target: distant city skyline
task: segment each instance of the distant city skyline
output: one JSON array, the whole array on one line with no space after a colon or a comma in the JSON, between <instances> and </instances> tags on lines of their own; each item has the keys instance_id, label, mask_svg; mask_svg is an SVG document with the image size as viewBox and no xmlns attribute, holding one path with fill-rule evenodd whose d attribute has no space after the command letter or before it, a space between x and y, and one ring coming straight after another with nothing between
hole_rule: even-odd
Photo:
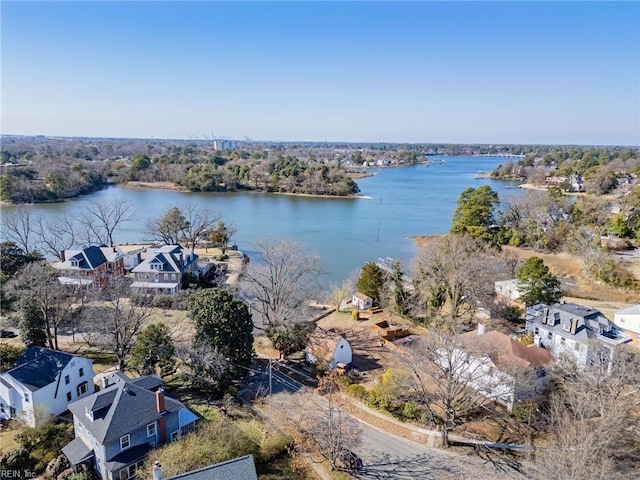
<instances>
[{"instance_id":1,"label":"distant city skyline","mask_svg":"<svg viewBox=\"0 0 640 480\"><path fill-rule=\"evenodd\" d=\"M55 136L186 139L191 138L250 138L255 141L526 144L640 145L640 2L131 2L1 2L2 37L0 133Z\"/></svg>"}]
</instances>

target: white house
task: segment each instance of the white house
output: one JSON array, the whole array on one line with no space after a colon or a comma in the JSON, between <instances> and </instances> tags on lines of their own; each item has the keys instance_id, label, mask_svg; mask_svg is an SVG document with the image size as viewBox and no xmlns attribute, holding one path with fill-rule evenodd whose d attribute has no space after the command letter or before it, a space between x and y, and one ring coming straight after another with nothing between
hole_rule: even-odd
<instances>
[{"instance_id":1,"label":"white house","mask_svg":"<svg viewBox=\"0 0 640 480\"><path fill-rule=\"evenodd\" d=\"M349 365L352 363L352 349L348 341L342 336L332 330L326 330L318 327L310 337L305 350L305 358L307 362L329 370L335 369L339 363Z\"/></svg>"},{"instance_id":2,"label":"white house","mask_svg":"<svg viewBox=\"0 0 640 480\"><path fill-rule=\"evenodd\" d=\"M522 295L519 282L516 278L494 282L494 286L496 294L496 301L502 303L513 306L524 308L525 306L521 299Z\"/></svg>"},{"instance_id":3,"label":"white house","mask_svg":"<svg viewBox=\"0 0 640 480\"><path fill-rule=\"evenodd\" d=\"M632 343L640 347L640 304L639 304L614 313L614 318L613 323L628 336L632 339Z\"/></svg>"},{"instance_id":4,"label":"white house","mask_svg":"<svg viewBox=\"0 0 640 480\"><path fill-rule=\"evenodd\" d=\"M359 292L355 292L352 297L352 304L359 310L365 310L373 306L373 299L365 294Z\"/></svg>"},{"instance_id":5,"label":"white house","mask_svg":"<svg viewBox=\"0 0 640 480\"><path fill-rule=\"evenodd\" d=\"M32 427L42 423L51 415L61 414L68 409L68 404L94 392L94 372L91 360L62 352L39 347L27 347L13 367L0 375L0 417L5 419L14 418Z\"/></svg>"},{"instance_id":6,"label":"white house","mask_svg":"<svg viewBox=\"0 0 640 480\"><path fill-rule=\"evenodd\" d=\"M526 309L526 331L533 331L535 343L548 349L559 359L563 358L571 361L579 367L585 367L607 358L611 361L615 349L619 346L630 341L630 337L621 332L613 323L599 311L591 307L570 303L557 303L552 305L538 304Z\"/></svg>"},{"instance_id":7,"label":"white house","mask_svg":"<svg viewBox=\"0 0 640 480\"><path fill-rule=\"evenodd\" d=\"M482 395L507 407L510 412L516 402L529 398L545 389L549 380L545 367L553 361L553 357L548 350L534 345L525 345L498 331L485 332L484 325L478 324L478 330L460 335L460 353L455 361L455 369L460 370L457 374L466 375L471 386Z\"/></svg>"}]
</instances>

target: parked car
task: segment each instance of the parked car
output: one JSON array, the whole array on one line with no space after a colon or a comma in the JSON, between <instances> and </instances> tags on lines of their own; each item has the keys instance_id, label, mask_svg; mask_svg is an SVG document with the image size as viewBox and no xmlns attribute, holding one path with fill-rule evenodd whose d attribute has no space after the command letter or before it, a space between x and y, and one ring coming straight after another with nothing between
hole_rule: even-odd
<instances>
[{"instance_id":1,"label":"parked car","mask_svg":"<svg viewBox=\"0 0 640 480\"><path fill-rule=\"evenodd\" d=\"M11 330L1 329L0 332L0 338L13 338L17 337L17 334Z\"/></svg>"},{"instance_id":2,"label":"parked car","mask_svg":"<svg viewBox=\"0 0 640 480\"><path fill-rule=\"evenodd\" d=\"M340 453L336 462L339 469L346 471L357 471L363 469L363 461L359 458L357 454L351 451L345 450L341 453Z\"/></svg>"}]
</instances>

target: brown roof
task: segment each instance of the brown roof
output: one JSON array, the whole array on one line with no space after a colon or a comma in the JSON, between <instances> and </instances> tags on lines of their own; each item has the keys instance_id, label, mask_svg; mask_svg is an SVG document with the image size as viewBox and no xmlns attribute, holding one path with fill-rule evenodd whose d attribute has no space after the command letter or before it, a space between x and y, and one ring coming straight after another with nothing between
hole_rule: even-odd
<instances>
[{"instance_id":1,"label":"brown roof","mask_svg":"<svg viewBox=\"0 0 640 480\"><path fill-rule=\"evenodd\" d=\"M370 299L372 298L360 292L357 292L352 295L361 300L365 300Z\"/></svg>"},{"instance_id":2,"label":"brown roof","mask_svg":"<svg viewBox=\"0 0 640 480\"><path fill-rule=\"evenodd\" d=\"M515 368L526 369L532 364L537 369L553 361L553 357L549 351L543 348L532 345L525 345L500 332L494 330L478 335L477 331L468 332L460 336L463 343L469 347L475 349L480 353L487 354L494 364L499 368L507 370Z\"/></svg>"}]
</instances>

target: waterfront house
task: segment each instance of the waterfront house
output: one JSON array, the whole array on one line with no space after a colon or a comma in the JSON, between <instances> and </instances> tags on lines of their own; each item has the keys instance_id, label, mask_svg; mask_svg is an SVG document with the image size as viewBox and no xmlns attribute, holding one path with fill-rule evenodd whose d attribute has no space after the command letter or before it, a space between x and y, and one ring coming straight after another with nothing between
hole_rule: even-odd
<instances>
[{"instance_id":1,"label":"waterfront house","mask_svg":"<svg viewBox=\"0 0 640 480\"><path fill-rule=\"evenodd\" d=\"M176 295L181 289L182 278L186 273L198 271L198 256L179 245L164 245L160 247L150 247L139 253L141 261L132 270L134 278L131 287L135 292L142 294L161 294Z\"/></svg>"},{"instance_id":2,"label":"waterfront house","mask_svg":"<svg viewBox=\"0 0 640 480\"><path fill-rule=\"evenodd\" d=\"M61 260L50 265L58 272L58 278L61 283L67 285L87 287L94 286L102 286L111 278L124 276L124 253L117 247L91 246L81 250L62 250L61 255Z\"/></svg>"},{"instance_id":3,"label":"waterfront house","mask_svg":"<svg viewBox=\"0 0 640 480\"><path fill-rule=\"evenodd\" d=\"M93 381L94 375L92 360L62 352L39 347L27 347L20 356L13 367L0 374L0 418L7 419L14 418L31 427L44 423L52 415L58 415L66 411L69 403L92 394L95 389Z\"/></svg>"},{"instance_id":4,"label":"waterfront house","mask_svg":"<svg viewBox=\"0 0 640 480\"><path fill-rule=\"evenodd\" d=\"M344 337L332 330L327 330L317 327L309 339L305 351L305 358L308 363L313 364L323 369L331 370L336 368L338 364L351 365L353 352L350 344Z\"/></svg>"},{"instance_id":5,"label":"waterfront house","mask_svg":"<svg viewBox=\"0 0 640 480\"><path fill-rule=\"evenodd\" d=\"M526 331L533 331L536 345L542 346L550 350L556 358L572 361L579 367L592 365L597 361L605 361L610 365L615 348L630 341L630 337L625 335L605 316L599 311L593 308L572 303L557 303L552 305L538 304L526 309Z\"/></svg>"},{"instance_id":6,"label":"waterfront house","mask_svg":"<svg viewBox=\"0 0 640 480\"><path fill-rule=\"evenodd\" d=\"M640 346L640 304L615 312L613 322L615 326L631 339L631 343L637 346Z\"/></svg>"},{"instance_id":7,"label":"waterfront house","mask_svg":"<svg viewBox=\"0 0 640 480\"><path fill-rule=\"evenodd\" d=\"M69 405L69 409L73 415L75 439L61 449L76 472L83 468L95 471L102 480L126 480L134 477L149 452L159 445L177 440L181 435L193 431L198 417L178 401L165 396L162 387L162 382L156 375L131 379L119 372L104 378L104 389Z\"/></svg>"}]
</instances>

